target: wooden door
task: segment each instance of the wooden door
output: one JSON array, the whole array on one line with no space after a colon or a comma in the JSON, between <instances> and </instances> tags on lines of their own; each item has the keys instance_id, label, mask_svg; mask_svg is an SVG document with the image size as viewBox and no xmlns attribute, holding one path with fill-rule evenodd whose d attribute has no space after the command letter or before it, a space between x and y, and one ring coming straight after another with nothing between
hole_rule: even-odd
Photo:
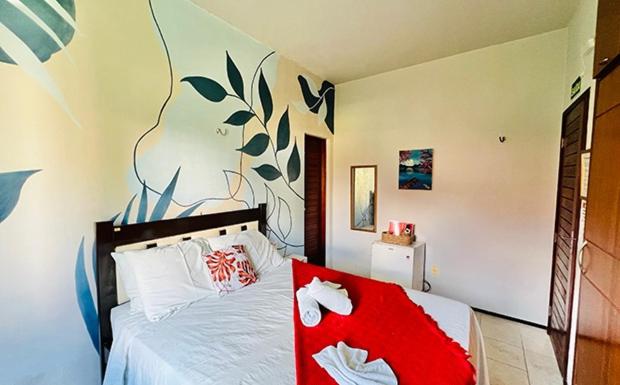
<instances>
[{"instance_id":1,"label":"wooden door","mask_svg":"<svg viewBox=\"0 0 620 385\"><path fill-rule=\"evenodd\" d=\"M598 8L596 34L596 42L595 55L594 72L595 76L600 76L607 72L606 69L610 68L620 53L620 0L598 0Z\"/></svg>"},{"instance_id":2,"label":"wooden door","mask_svg":"<svg viewBox=\"0 0 620 385\"><path fill-rule=\"evenodd\" d=\"M563 114L557 201L553 255L553 262L548 319L548 331L561 372L565 378L567 368L574 280L580 205L579 193L581 152L585 149L587 126L587 116L589 100L589 90L586 90Z\"/></svg>"},{"instance_id":3,"label":"wooden door","mask_svg":"<svg viewBox=\"0 0 620 385\"><path fill-rule=\"evenodd\" d=\"M308 262L322 266L325 266L325 230L326 178L326 140L312 136L306 134L305 139L305 219L304 239L305 254L308 258Z\"/></svg>"},{"instance_id":4,"label":"wooden door","mask_svg":"<svg viewBox=\"0 0 620 385\"><path fill-rule=\"evenodd\" d=\"M580 263L581 283L578 319L574 379L575 385L620 385L620 85L620 68L616 67L598 83L595 121L594 126L585 231L585 236L587 243Z\"/></svg>"}]
</instances>

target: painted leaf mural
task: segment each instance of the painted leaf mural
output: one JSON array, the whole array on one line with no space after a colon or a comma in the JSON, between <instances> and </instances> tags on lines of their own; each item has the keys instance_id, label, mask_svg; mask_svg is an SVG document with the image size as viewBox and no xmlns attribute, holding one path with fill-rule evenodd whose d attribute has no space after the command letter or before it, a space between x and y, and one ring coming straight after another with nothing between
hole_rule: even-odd
<instances>
[{"instance_id":1,"label":"painted leaf mural","mask_svg":"<svg viewBox=\"0 0 620 385\"><path fill-rule=\"evenodd\" d=\"M247 208L251 208L256 206L256 202L254 190L251 183L249 181L242 173L231 170L224 170L225 177L230 198L236 201L241 202L245 204ZM238 193L242 184L245 187L250 191L252 199L251 203L243 199L236 198L237 191ZM231 176L236 176L240 178L240 184L234 193L231 182Z\"/></svg>"},{"instance_id":2,"label":"painted leaf mural","mask_svg":"<svg viewBox=\"0 0 620 385\"><path fill-rule=\"evenodd\" d=\"M268 222L274 212L276 207L275 202L276 199L273 191L266 183L264 184L266 192L265 196L265 200L267 207L267 220Z\"/></svg>"},{"instance_id":3,"label":"painted leaf mural","mask_svg":"<svg viewBox=\"0 0 620 385\"><path fill-rule=\"evenodd\" d=\"M242 126L244 125L255 116L251 111L239 110L241 111L237 111L230 116L224 123L226 123L235 126Z\"/></svg>"},{"instance_id":4,"label":"painted leaf mural","mask_svg":"<svg viewBox=\"0 0 620 385\"><path fill-rule=\"evenodd\" d=\"M80 128L80 124L71 111L61 91L43 65L54 53L64 49L71 40L76 29L75 18L75 5L73 0L30 0L10 1L2 0L0 4L0 62L19 66L24 72L38 83L58 104L75 124Z\"/></svg>"},{"instance_id":5,"label":"painted leaf mural","mask_svg":"<svg viewBox=\"0 0 620 385\"><path fill-rule=\"evenodd\" d=\"M245 99L244 96L244 86L243 79L237 67L227 51L226 53L227 61L227 73L230 84L234 91L241 99Z\"/></svg>"},{"instance_id":6,"label":"painted leaf mural","mask_svg":"<svg viewBox=\"0 0 620 385\"><path fill-rule=\"evenodd\" d=\"M296 142L295 142L294 146L288 161L287 166L287 171L289 182L294 182L299 178L301 170L301 162L299 153L298 148Z\"/></svg>"},{"instance_id":7,"label":"painted leaf mural","mask_svg":"<svg viewBox=\"0 0 620 385\"><path fill-rule=\"evenodd\" d=\"M199 202L191 206L182 212L176 217L179 218L183 218L188 217L195 212L198 208L204 204L204 202Z\"/></svg>"},{"instance_id":8,"label":"painted leaf mural","mask_svg":"<svg viewBox=\"0 0 620 385\"><path fill-rule=\"evenodd\" d=\"M18 1L0 1L0 24L4 24L13 34L23 41L42 63L50 59L51 55L63 49L73 38L75 31L75 7L74 0L22 0ZM9 54L0 46L0 62L12 64L17 64Z\"/></svg>"},{"instance_id":9,"label":"painted leaf mural","mask_svg":"<svg viewBox=\"0 0 620 385\"><path fill-rule=\"evenodd\" d=\"M41 170L29 170L25 171L20 171L4 173L0 173L0 223L4 221L13 211L17 204L24 184L30 176L40 171Z\"/></svg>"},{"instance_id":10,"label":"painted leaf mural","mask_svg":"<svg viewBox=\"0 0 620 385\"><path fill-rule=\"evenodd\" d=\"M267 134L259 133L250 139L247 144L238 150L248 155L256 157L263 154L266 150L269 144L269 137Z\"/></svg>"},{"instance_id":11,"label":"painted leaf mural","mask_svg":"<svg viewBox=\"0 0 620 385\"><path fill-rule=\"evenodd\" d=\"M282 176L281 172L273 166L268 164L264 164L258 167L254 168L253 168L262 178L268 181L272 181Z\"/></svg>"},{"instance_id":12,"label":"painted leaf mural","mask_svg":"<svg viewBox=\"0 0 620 385\"><path fill-rule=\"evenodd\" d=\"M146 217L148 208L148 194L146 182L143 182L143 184L139 206L139 208L137 216L136 223L142 223L146 221Z\"/></svg>"},{"instance_id":13,"label":"painted leaf mural","mask_svg":"<svg viewBox=\"0 0 620 385\"><path fill-rule=\"evenodd\" d=\"M326 110L324 120L331 132L334 133L334 119L335 97L335 86L331 83L327 81L323 81L321 88L316 92L311 85L311 81L302 75L298 75L298 79L304 100L310 112L318 115L322 105L325 104Z\"/></svg>"},{"instance_id":14,"label":"painted leaf mural","mask_svg":"<svg viewBox=\"0 0 620 385\"><path fill-rule=\"evenodd\" d=\"M172 179L164 191L160 196L151 214L150 221L157 221L163 219L163 218L171 203L173 198L174 193L178 179L180 171L180 166L176 172Z\"/></svg>"},{"instance_id":15,"label":"painted leaf mural","mask_svg":"<svg viewBox=\"0 0 620 385\"><path fill-rule=\"evenodd\" d=\"M134 194L130 200L125 210L121 223L121 225L127 225L129 222L129 216L131 212L133 204L134 201L137 195L138 194Z\"/></svg>"},{"instance_id":16,"label":"painted leaf mural","mask_svg":"<svg viewBox=\"0 0 620 385\"><path fill-rule=\"evenodd\" d=\"M84 260L84 238L82 238L78 251L75 268L75 287L77 300L81 315L85 324L92 343L96 350L99 352L99 334L97 313L90 287L86 271Z\"/></svg>"},{"instance_id":17,"label":"painted leaf mural","mask_svg":"<svg viewBox=\"0 0 620 385\"><path fill-rule=\"evenodd\" d=\"M312 89L308 81L303 75L299 75L298 80L300 84L303 98L310 111L314 113L317 113L320 106L321 99L319 95L315 95L315 93Z\"/></svg>"},{"instance_id":18,"label":"painted leaf mural","mask_svg":"<svg viewBox=\"0 0 620 385\"><path fill-rule=\"evenodd\" d=\"M278 126L277 137L277 151L280 151L288 147L290 139L290 123L289 119L288 108L283 114L280 119Z\"/></svg>"},{"instance_id":19,"label":"painted leaf mural","mask_svg":"<svg viewBox=\"0 0 620 385\"><path fill-rule=\"evenodd\" d=\"M186 77L181 80L181 82L188 82L200 95L209 100L213 102L219 102L223 100L227 95L226 90L217 82L209 78L196 76Z\"/></svg>"},{"instance_id":20,"label":"painted leaf mural","mask_svg":"<svg viewBox=\"0 0 620 385\"><path fill-rule=\"evenodd\" d=\"M264 136L254 137L245 145L238 150L245 154L262 154L267 150L263 148L267 137L271 144L274 161L272 164L266 163L253 168L265 181L274 181L281 177L288 189L298 198L303 201L304 197L290 184L299 178L301 163L298 150L295 144L287 163L286 175L290 178L286 180L284 172L280 165L278 153L289 147L291 140L288 106L278 122L277 135L275 139L271 137L271 133L267 126L270 117L273 112L273 102L268 85L260 67L265 59L269 57L271 53L260 62L252 79L260 72L258 89L265 118L263 122L258 118L260 124L265 132ZM228 92L214 80L198 76L183 77L183 81L188 80L200 94L209 100L219 102L228 96L242 101L248 109L234 112L224 123L236 126L245 126L253 117L258 116L251 103L246 102L241 96L236 96ZM241 93L239 87L244 81L237 79L238 70L228 52L226 54L227 74L229 81L237 94ZM218 90L217 98L213 97L211 88L207 93L201 84L206 83ZM323 102L325 97L321 96L316 99ZM251 81L252 89L253 93L254 81Z\"/></svg>"},{"instance_id":21,"label":"painted leaf mural","mask_svg":"<svg viewBox=\"0 0 620 385\"><path fill-rule=\"evenodd\" d=\"M272 116L273 110L273 102L270 90L263 73L261 69L258 88L259 90L259 96L263 110L264 114L264 123L267 124Z\"/></svg>"},{"instance_id":22,"label":"painted leaf mural","mask_svg":"<svg viewBox=\"0 0 620 385\"><path fill-rule=\"evenodd\" d=\"M280 232L284 239L288 238L292 230L292 217L290 205L283 199L279 197L278 200L278 228Z\"/></svg>"},{"instance_id":23,"label":"painted leaf mural","mask_svg":"<svg viewBox=\"0 0 620 385\"><path fill-rule=\"evenodd\" d=\"M139 184L134 194L129 196L123 212L113 218L124 225L170 218L171 210L179 218L190 216L202 208L209 210L208 202L230 201L245 204L248 208L257 206L257 198L252 183L264 183L268 214L267 232L269 236L286 255L287 247L302 248L304 242L295 242L294 223L298 218L293 215L292 208L298 209L303 203L303 196L295 191L295 187L304 188L302 183L293 184L301 178L301 158L295 135L297 111L290 115L288 105L274 102L274 97L281 95L279 81L280 72L275 73L265 67L265 75L261 67L273 52L264 57L256 66L253 74L243 74L239 68L246 68L234 52L221 50L221 63L226 71L221 77L190 76L181 77L181 82L186 83L197 93L197 101L220 103L219 108L225 109L224 123L234 126L230 131L239 136L228 149L238 155L239 168L235 170L222 170L225 176L227 190L220 190L193 202L181 201L187 194L181 194L180 168L167 185L149 185L146 179L152 182L156 177L142 178L136 158L139 140L134 148L134 171ZM94 296L88 285L88 280L84 271L84 241L82 238L76 262L75 284L79 304L83 319L94 346L98 349L96 330L91 326L97 319L96 310L92 300ZM331 114L333 122L333 87L326 86L317 91L313 84L308 83L313 106L308 105L309 110L327 123ZM176 76L161 28L157 28L168 59L169 69L170 93L163 102L155 123L144 135L154 131L166 118L164 111L169 100L174 100L174 82L180 80ZM275 79L271 89L267 79ZM155 23L159 27L152 9L151 10ZM248 122L252 123L251 127L245 127ZM260 161L248 157L259 157ZM295 74L291 80L295 83ZM333 126L328 123L333 133ZM236 168L236 164L228 167Z\"/></svg>"}]
</instances>

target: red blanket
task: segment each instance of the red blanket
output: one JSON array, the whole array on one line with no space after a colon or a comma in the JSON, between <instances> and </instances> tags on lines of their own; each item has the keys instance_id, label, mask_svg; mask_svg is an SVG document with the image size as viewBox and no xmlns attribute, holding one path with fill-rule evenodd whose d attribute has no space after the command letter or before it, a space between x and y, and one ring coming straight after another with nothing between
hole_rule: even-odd
<instances>
[{"instance_id":1,"label":"red blanket","mask_svg":"<svg viewBox=\"0 0 620 385\"><path fill-rule=\"evenodd\" d=\"M401 287L394 284L385 283L300 262L293 259L293 283L295 291L307 284L316 276L323 280L327 280L341 284L348 292L353 304L353 313L347 317L323 310L322 322L316 327L306 327L301 323L296 298L294 305L294 318L297 385L322 385L335 384L334 380L315 362L311 356L327 346L343 341L351 347L363 349L369 352L368 362L382 357L395 373L400 385L475 385L475 369L468 360L469 356L463 348L444 333L433 319L424 312L422 308L412 302Z\"/></svg>"}]
</instances>

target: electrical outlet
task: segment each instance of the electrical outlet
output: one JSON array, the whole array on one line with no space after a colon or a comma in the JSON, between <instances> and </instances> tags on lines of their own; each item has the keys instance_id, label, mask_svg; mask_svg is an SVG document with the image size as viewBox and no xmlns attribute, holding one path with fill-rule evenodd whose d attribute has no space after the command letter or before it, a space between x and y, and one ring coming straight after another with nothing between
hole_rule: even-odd
<instances>
[{"instance_id":1,"label":"electrical outlet","mask_svg":"<svg viewBox=\"0 0 620 385\"><path fill-rule=\"evenodd\" d=\"M431 269L432 276L436 277L440 275L440 270L438 266L434 265L433 265Z\"/></svg>"}]
</instances>

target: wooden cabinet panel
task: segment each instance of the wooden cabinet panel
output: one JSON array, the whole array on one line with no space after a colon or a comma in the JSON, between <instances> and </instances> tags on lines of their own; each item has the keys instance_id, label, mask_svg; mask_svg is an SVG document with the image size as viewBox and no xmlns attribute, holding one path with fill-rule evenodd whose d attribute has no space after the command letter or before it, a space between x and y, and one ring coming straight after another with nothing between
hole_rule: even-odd
<instances>
[{"instance_id":1,"label":"wooden cabinet panel","mask_svg":"<svg viewBox=\"0 0 620 385\"><path fill-rule=\"evenodd\" d=\"M582 270L586 278L593 282L600 292L605 297L617 307L620 308L620 298L614 298L614 291L618 290L618 279L616 274L620 273L620 260L617 259L601 250L593 244L589 244L584 250Z\"/></svg>"},{"instance_id":2,"label":"wooden cabinet panel","mask_svg":"<svg viewBox=\"0 0 620 385\"><path fill-rule=\"evenodd\" d=\"M608 368L609 366L608 385L620 385L620 311L613 309L610 321L610 332L609 361Z\"/></svg>"},{"instance_id":3,"label":"wooden cabinet panel","mask_svg":"<svg viewBox=\"0 0 620 385\"><path fill-rule=\"evenodd\" d=\"M620 255L620 152L620 108L616 108L596 118L592 148L592 153L588 194L589 194L585 232L587 240L595 244L608 253L615 255Z\"/></svg>"},{"instance_id":4,"label":"wooden cabinet panel","mask_svg":"<svg viewBox=\"0 0 620 385\"><path fill-rule=\"evenodd\" d=\"M573 383L579 385L620 385L620 189L620 57L616 57L620 49L620 0L600 0L597 25L596 58L610 57L609 63L603 72L598 71L601 78L598 87L590 169L585 234L588 244L584 252L579 307ZM595 62L595 74L600 66Z\"/></svg>"},{"instance_id":5,"label":"wooden cabinet panel","mask_svg":"<svg viewBox=\"0 0 620 385\"><path fill-rule=\"evenodd\" d=\"M614 264L614 259L601 250L593 244L588 244L584 251L582 266L582 272L591 282L595 282L596 287L608 297L611 291L612 283L613 279L612 275L612 271Z\"/></svg>"},{"instance_id":6,"label":"wooden cabinet panel","mask_svg":"<svg viewBox=\"0 0 620 385\"><path fill-rule=\"evenodd\" d=\"M574 385L602 385L607 384L608 377L609 347L608 349L609 332L610 308L607 301L588 280L584 279L581 283L581 303L579 311L579 317L577 335L574 380Z\"/></svg>"},{"instance_id":7,"label":"wooden cabinet panel","mask_svg":"<svg viewBox=\"0 0 620 385\"><path fill-rule=\"evenodd\" d=\"M620 52L620 0L599 0L598 9L596 33L596 44L595 53L594 74L597 76L602 73L605 68L609 65Z\"/></svg>"},{"instance_id":8,"label":"wooden cabinet panel","mask_svg":"<svg viewBox=\"0 0 620 385\"><path fill-rule=\"evenodd\" d=\"M615 71L610 74L598 82L597 87L598 96L596 102L596 110L595 115L599 116L616 106L620 105L620 71Z\"/></svg>"}]
</instances>

